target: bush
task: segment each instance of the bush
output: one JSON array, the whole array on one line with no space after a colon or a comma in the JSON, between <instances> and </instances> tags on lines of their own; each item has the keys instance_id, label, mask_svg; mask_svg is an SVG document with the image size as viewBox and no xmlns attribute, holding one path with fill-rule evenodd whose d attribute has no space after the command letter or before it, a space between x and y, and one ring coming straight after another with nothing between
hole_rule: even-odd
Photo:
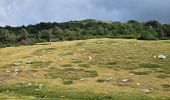
<instances>
[{"instance_id":1,"label":"bush","mask_svg":"<svg viewBox=\"0 0 170 100\"><path fill-rule=\"evenodd\" d=\"M143 32L143 34L142 32L138 38L140 40L158 40L157 36L153 33L147 32Z\"/></svg>"}]
</instances>

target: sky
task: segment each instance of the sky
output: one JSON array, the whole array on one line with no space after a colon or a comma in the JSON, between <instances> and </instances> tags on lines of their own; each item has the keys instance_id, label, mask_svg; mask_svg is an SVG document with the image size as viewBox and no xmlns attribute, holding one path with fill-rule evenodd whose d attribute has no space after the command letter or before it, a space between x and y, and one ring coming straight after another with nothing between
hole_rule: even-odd
<instances>
[{"instance_id":1,"label":"sky","mask_svg":"<svg viewBox=\"0 0 170 100\"><path fill-rule=\"evenodd\" d=\"M132 19L137 21L144 22L150 20L157 20L163 23L170 23L170 0L0 0L0 26L10 25L11 26L19 26L24 25L35 24L41 22L64 22L73 20L96 19L101 20L116 21L120 21L125 22Z\"/></svg>"}]
</instances>

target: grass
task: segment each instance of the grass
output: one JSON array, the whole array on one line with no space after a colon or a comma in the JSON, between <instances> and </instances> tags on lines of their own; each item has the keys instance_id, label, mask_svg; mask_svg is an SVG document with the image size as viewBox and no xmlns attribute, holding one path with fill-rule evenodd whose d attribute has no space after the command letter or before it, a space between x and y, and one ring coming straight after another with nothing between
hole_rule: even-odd
<instances>
[{"instance_id":1,"label":"grass","mask_svg":"<svg viewBox=\"0 0 170 100\"><path fill-rule=\"evenodd\" d=\"M73 67L73 65L71 64L64 64L60 66L64 67Z\"/></svg>"},{"instance_id":2,"label":"grass","mask_svg":"<svg viewBox=\"0 0 170 100\"><path fill-rule=\"evenodd\" d=\"M93 39L91 40L68 41L58 42L54 42L50 45L37 45L27 46L13 47L0 49L1 56L0 59L0 99L13 100L21 100L25 99L34 100L41 99L48 100L146 100L169 100L170 98L169 94L170 94L169 88L170 78L170 58L170 47L169 40L165 41L143 41L123 39ZM163 54L167 56L167 60L160 60L153 57L160 54ZM154 90L148 94L145 94L142 89L149 88L150 90L151 86ZM22 65L17 66L12 65L17 61L21 61ZM34 83L43 83L43 87L41 89ZM134 81L126 82L120 81L127 78ZM16 74L15 70L16 68L21 70L18 75L14 75ZM31 59L33 61L30 65L25 63ZM31 81L32 85L28 86ZM89 57L93 57L90 61ZM141 85L137 85L138 82ZM9 57L6 56L8 53ZM107 79L114 78L111 80Z\"/></svg>"},{"instance_id":3,"label":"grass","mask_svg":"<svg viewBox=\"0 0 170 100\"><path fill-rule=\"evenodd\" d=\"M138 65L141 67L146 68L159 68L160 66L161 65L150 63L143 63Z\"/></svg>"},{"instance_id":4,"label":"grass","mask_svg":"<svg viewBox=\"0 0 170 100\"><path fill-rule=\"evenodd\" d=\"M91 66L88 64L79 64L80 67L89 68Z\"/></svg>"},{"instance_id":5,"label":"grass","mask_svg":"<svg viewBox=\"0 0 170 100\"><path fill-rule=\"evenodd\" d=\"M74 60L70 63L83 63L83 61L81 60Z\"/></svg>"},{"instance_id":6,"label":"grass","mask_svg":"<svg viewBox=\"0 0 170 100\"><path fill-rule=\"evenodd\" d=\"M54 48L46 48L44 49L39 49L33 52L32 54L35 55L41 56L52 52L58 49Z\"/></svg>"},{"instance_id":7,"label":"grass","mask_svg":"<svg viewBox=\"0 0 170 100\"><path fill-rule=\"evenodd\" d=\"M31 67L36 68L49 67L52 62L53 61L45 61L47 62L39 61L35 61L31 63Z\"/></svg>"},{"instance_id":8,"label":"grass","mask_svg":"<svg viewBox=\"0 0 170 100\"><path fill-rule=\"evenodd\" d=\"M152 72L148 71L140 71L136 72L134 71L130 71L130 73L133 73L137 75L148 75Z\"/></svg>"},{"instance_id":9,"label":"grass","mask_svg":"<svg viewBox=\"0 0 170 100\"><path fill-rule=\"evenodd\" d=\"M160 74L155 77L159 78L163 78L162 79L166 78L170 78L170 75L164 74Z\"/></svg>"},{"instance_id":10,"label":"grass","mask_svg":"<svg viewBox=\"0 0 170 100\"><path fill-rule=\"evenodd\" d=\"M55 79L60 78L64 80L78 80L82 78L86 78L99 76L98 75L96 71L88 70L73 68L67 68L59 69L54 67L50 67L47 72L47 74L45 74L45 77L48 79Z\"/></svg>"},{"instance_id":11,"label":"grass","mask_svg":"<svg viewBox=\"0 0 170 100\"><path fill-rule=\"evenodd\" d=\"M68 85L73 84L73 80L64 80L63 83L64 85Z\"/></svg>"},{"instance_id":12,"label":"grass","mask_svg":"<svg viewBox=\"0 0 170 100\"><path fill-rule=\"evenodd\" d=\"M119 62L115 61L111 61L113 62L107 62L106 65L115 65Z\"/></svg>"},{"instance_id":13,"label":"grass","mask_svg":"<svg viewBox=\"0 0 170 100\"><path fill-rule=\"evenodd\" d=\"M29 96L33 96L39 98L43 98L45 96L43 92L41 91L37 91L36 89L40 88L36 85L27 86L26 84L19 85L15 84L4 84L6 85L1 85L0 88L0 93L6 93L4 92L14 93L18 95Z\"/></svg>"},{"instance_id":14,"label":"grass","mask_svg":"<svg viewBox=\"0 0 170 100\"><path fill-rule=\"evenodd\" d=\"M170 88L170 84L162 84L162 86L161 84L162 88Z\"/></svg>"}]
</instances>

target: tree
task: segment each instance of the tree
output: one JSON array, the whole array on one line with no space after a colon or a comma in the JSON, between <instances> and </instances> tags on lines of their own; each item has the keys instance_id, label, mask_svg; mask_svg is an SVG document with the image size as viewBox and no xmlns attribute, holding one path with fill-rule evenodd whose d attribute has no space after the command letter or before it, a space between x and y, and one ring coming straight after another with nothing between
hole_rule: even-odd
<instances>
[{"instance_id":1,"label":"tree","mask_svg":"<svg viewBox=\"0 0 170 100\"><path fill-rule=\"evenodd\" d=\"M43 30L38 33L42 35L40 35L41 37L39 38L44 39L50 42L51 45L52 39L52 30L50 29L48 30Z\"/></svg>"},{"instance_id":2,"label":"tree","mask_svg":"<svg viewBox=\"0 0 170 100\"><path fill-rule=\"evenodd\" d=\"M126 23L131 24L138 24L139 22L135 20L130 20Z\"/></svg>"},{"instance_id":3,"label":"tree","mask_svg":"<svg viewBox=\"0 0 170 100\"><path fill-rule=\"evenodd\" d=\"M18 35L20 40L27 40L29 37L28 31L23 28L22 29L18 31Z\"/></svg>"},{"instance_id":4,"label":"tree","mask_svg":"<svg viewBox=\"0 0 170 100\"><path fill-rule=\"evenodd\" d=\"M152 26L150 27L156 28L160 27L161 24L159 24L161 23L155 20L152 20L145 23L145 25L149 27Z\"/></svg>"}]
</instances>

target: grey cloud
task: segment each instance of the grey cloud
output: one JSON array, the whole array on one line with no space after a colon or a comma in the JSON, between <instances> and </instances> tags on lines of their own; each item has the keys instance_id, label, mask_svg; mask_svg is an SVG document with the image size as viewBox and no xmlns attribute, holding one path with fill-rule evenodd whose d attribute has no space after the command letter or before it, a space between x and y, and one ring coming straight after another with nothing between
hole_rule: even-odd
<instances>
[{"instance_id":1,"label":"grey cloud","mask_svg":"<svg viewBox=\"0 0 170 100\"><path fill-rule=\"evenodd\" d=\"M170 10L170 5L169 7L170 1L168 0L0 0L0 25L4 26L5 25L10 25L14 26L26 24L24 25L33 24L34 24L41 21L55 21L59 22L73 20L78 20L91 18L96 19L110 20L117 21L126 21L132 19L134 19L140 21L145 21L153 19L160 21L164 23L170 23L170 13L167 12Z\"/></svg>"}]
</instances>

